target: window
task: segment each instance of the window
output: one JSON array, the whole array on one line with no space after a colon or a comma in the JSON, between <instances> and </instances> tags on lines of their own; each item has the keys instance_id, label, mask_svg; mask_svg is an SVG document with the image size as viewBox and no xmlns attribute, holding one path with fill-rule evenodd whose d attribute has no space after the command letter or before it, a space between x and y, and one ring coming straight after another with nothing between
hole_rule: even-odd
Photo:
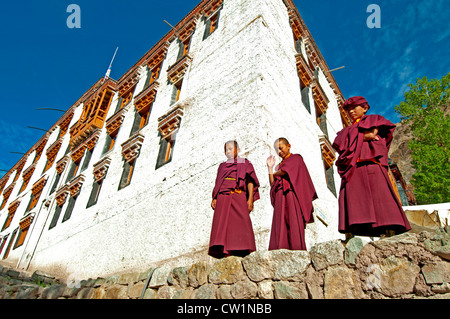
<instances>
[{"instance_id":1,"label":"window","mask_svg":"<svg viewBox=\"0 0 450 319\"><path fill-rule=\"evenodd\" d=\"M7 218L2 228L2 231L9 227L11 223L14 216L14 211L11 215L11 213L9 213Z\"/></svg>"},{"instance_id":2,"label":"window","mask_svg":"<svg viewBox=\"0 0 450 319\"><path fill-rule=\"evenodd\" d=\"M55 177L55 178L54 182L50 191L50 194L53 194L55 191L58 185L61 175L61 173L57 173Z\"/></svg>"},{"instance_id":3,"label":"window","mask_svg":"<svg viewBox=\"0 0 450 319\"><path fill-rule=\"evenodd\" d=\"M117 137L117 133L116 131L114 135L107 135L105 141L105 143L102 154L103 155L112 150L114 147Z\"/></svg>"},{"instance_id":4,"label":"window","mask_svg":"<svg viewBox=\"0 0 450 319\"><path fill-rule=\"evenodd\" d=\"M76 162L72 162L71 166L66 179L66 183L72 179L72 178L76 176L80 166L81 159L80 159Z\"/></svg>"},{"instance_id":5,"label":"window","mask_svg":"<svg viewBox=\"0 0 450 319\"><path fill-rule=\"evenodd\" d=\"M9 255L10 250L12 245L13 240L14 241L16 234L18 230L17 228L16 231L15 229L11 236L11 240L9 242L4 255L3 258L4 259L6 259Z\"/></svg>"},{"instance_id":6,"label":"window","mask_svg":"<svg viewBox=\"0 0 450 319\"><path fill-rule=\"evenodd\" d=\"M126 187L131 183L131 179L133 175L135 163L135 160L131 161L133 162L129 162L125 161L124 163L123 170L119 186L119 190L120 190Z\"/></svg>"},{"instance_id":7,"label":"window","mask_svg":"<svg viewBox=\"0 0 450 319\"><path fill-rule=\"evenodd\" d=\"M221 6L215 13L212 13L210 17L206 19L205 24L205 30L203 38L203 40L207 39L218 27L219 26L220 12L222 8Z\"/></svg>"},{"instance_id":8,"label":"window","mask_svg":"<svg viewBox=\"0 0 450 319\"><path fill-rule=\"evenodd\" d=\"M50 224L49 229L51 229L55 227L57 223L62 210L62 206L57 205L52 219Z\"/></svg>"},{"instance_id":9,"label":"window","mask_svg":"<svg viewBox=\"0 0 450 319\"><path fill-rule=\"evenodd\" d=\"M102 185L102 181L98 181L100 182L94 182L93 185L89 200L86 208L88 208L96 204L97 203L100 192Z\"/></svg>"},{"instance_id":10,"label":"window","mask_svg":"<svg viewBox=\"0 0 450 319\"><path fill-rule=\"evenodd\" d=\"M70 219L72 213L74 208L77 197L70 197L65 213L63 218L62 221L63 222L68 221L66 220Z\"/></svg>"},{"instance_id":11,"label":"window","mask_svg":"<svg viewBox=\"0 0 450 319\"><path fill-rule=\"evenodd\" d=\"M81 168L81 172L82 172L88 168L92 155L93 151L93 149L87 149L86 152L84 159L83 164Z\"/></svg>"},{"instance_id":12,"label":"window","mask_svg":"<svg viewBox=\"0 0 450 319\"><path fill-rule=\"evenodd\" d=\"M328 189L333 193L333 195L337 197L336 187L335 186L334 173L333 164L336 158L335 153L327 136L324 135L319 138L319 142L321 146L323 163L324 164L325 176Z\"/></svg>"},{"instance_id":13,"label":"window","mask_svg":"<svg viewBox=\"0 0 450 319\"><path fill-rule=\"evenodd\" d=\"M19 230L19 234L16 242L13 249L15 249L21 246L24 242L34 217L33 216L35 215L28 215L21 220L19 224L20 229Z\"/></svg>"},{"instance_id":14,"label":"window","mask_svg":"<svg viewBox=\"0 0 450 319\"><path fill-rule=\"evenodd\" d=\"M172 158L174 146L175 144L175 139L174 139L176 134L174 134L167 138L161 138L159 152L156 167L156 169L170 162Z\"/></svg>"},{"instance_id":15,"label":"window","mask_svg":"<svg viewBox=\"0 0 450 319\"><path fill-rule=\"evenodd\" d=\"M41 195L43 189L47 181L46 177L44 176L34 184L31 191L32 193L30 201L26 210L26 212L27 212L33 209L37 204Z\"/></svg>"},{"instance_id":16,"label":"window","mask_svg":"<svg viewBox=\"0 0 450 319\"><path fill-rule=\"evenodd\" d=\"M11 203L8 208L8 216L2 228L2 231L10 226L16 211L20 204L20 199L17 199Z\"/></svg>"},{"instance_id":17,"label":"window","mask_svg":"<svg viewBox=\"0 0 450 319\"><path fill-rule=\"evenodd\" d=\"M182 85L182 80L179 81L173 85L173 88L171 100L171 105L177 102L180 98L181 91Z\"/></svg>"},{"instance_id":18,"label":"window","mask_svg":"<svg viewBox=\"0 0 450 319\"><path fill-rule=\"evenodd\" d=\"M161 137L160 143L160 147L159 151L156 165L156 169L168 163L172 160L175 144L176 137L181 121L183 114L183 110L179 107L170 112L162 118L160 122L158 127L159 133Z\"/></svg>"},{"instance_id":19,"label":"window","mask_svg":"<svg viewBox=\"0 0 450 319\"><path fill-rule=\"evenodd\" d=\"M33 163L30 167L25 170L23 174L23 181L19 194L23 192L26 188L27 187L32 176L34 172L36 163Z\"/></svg>"},{"instance_id":20,"label":"window","mask_svg":"<svg viewBox=\"0 0 450 319\"><path fill-rule=\"evenodd\" d=\"M9 235L5 235L7 236L3 237L0 245L0 254L2 253L5 245L8 239Z\"/></svg>"}]
</instances>

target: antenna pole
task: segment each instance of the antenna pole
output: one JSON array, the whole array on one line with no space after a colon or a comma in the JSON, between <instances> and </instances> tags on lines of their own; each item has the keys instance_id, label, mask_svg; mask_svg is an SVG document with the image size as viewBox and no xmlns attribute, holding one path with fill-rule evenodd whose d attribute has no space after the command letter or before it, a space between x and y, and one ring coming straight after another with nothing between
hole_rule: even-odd
<instances>
[{"instance_id":1,"label":"antenna pole","mask_svg":"<svg viewBox=\"0 0 450 319\"><path fill-rule=\"evenodd\" d=\"M103 80L104 83L109 77L109 76L111 72L111 68L117 52L119 47L117 47L114 54L107 71Z\"/></svg>"}]
</instances>

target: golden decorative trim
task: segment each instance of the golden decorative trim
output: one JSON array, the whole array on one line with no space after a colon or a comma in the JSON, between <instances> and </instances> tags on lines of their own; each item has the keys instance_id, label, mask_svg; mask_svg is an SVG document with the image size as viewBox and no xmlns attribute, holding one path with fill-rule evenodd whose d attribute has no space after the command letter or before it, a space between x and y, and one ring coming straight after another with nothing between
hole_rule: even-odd
<instances>
[{"instance_id":1,"label":"golden decorative trim","mask_svg":"<svg viewBox=\"0 0 450 319\"><path fill-rule=\"evenodd\" d=\"M122 155L123 155L126 162L130 163L139 156L140 150L141 147L143 143L144 137L142 134L138 133L128 139L128 140L121 144L122 148Z\"/></svg>"}]
</instances>

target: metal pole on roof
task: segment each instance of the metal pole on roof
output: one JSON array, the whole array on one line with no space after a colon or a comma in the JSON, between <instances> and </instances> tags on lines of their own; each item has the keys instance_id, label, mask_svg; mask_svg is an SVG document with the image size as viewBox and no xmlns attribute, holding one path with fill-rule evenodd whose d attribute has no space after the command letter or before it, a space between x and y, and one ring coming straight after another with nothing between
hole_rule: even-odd
<instances>
[{"instance_id":1,"label":"metal pole on roof","mask_svg":"<svg viewBox=\"0 0 450 319\"><path fill-rule=\"evenodd\" d=\"M67 111L63 110L54 108L36 108L36 110L51 110L63 112L65 113Z\"/></svg>"},{"instance_id":2,"label":"metal pole on roof","mask_svg":"<svg viewBox=\"0 0 450 319\"><path fill-rule=\"evenodd\" d=\"M102 83L103 83L108 79L111 72L112 65L114 60L119 47L117 47L114 54L109 66Z\"/></svg>"}]
</instances>

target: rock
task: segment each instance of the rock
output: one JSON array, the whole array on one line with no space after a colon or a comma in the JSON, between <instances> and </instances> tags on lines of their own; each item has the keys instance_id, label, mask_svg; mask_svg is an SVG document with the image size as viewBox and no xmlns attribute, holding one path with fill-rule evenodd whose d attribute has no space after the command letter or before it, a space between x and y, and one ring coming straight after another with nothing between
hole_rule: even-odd
<instances>
[{"instance_id":1,"label":"rock","mask_svg":"<svg viewBox=\"0 0 450 319\"><path fill-rule=\"evenodd\" d=\"M194 287L195 288L205 284L208 282L208 274L210 266L204 261L201 261L191 266L188 271L188 277L190 286Z\"/></svg>"},{"instance_id":2,"label":"rock","mask_svg":"<svg viewBox=\"0 0 450 319\"><path fill-rule=\"evenodd\" d=\"M310 254L313 265L316 270L320 270L344 262L343 256L344 248L340 240L335 240L331 241L317 244L311 248Z\"/></svg>"},{"instance_id":3,"label":"rock","mask_svg":"<svg viewBox=\"0 0 450 319\"><path fill-rule=\"evenodd\" d=\"M379 267L381 271L379 284L380 292L387 296L394 297L401 296L399 295L412 293L416 282L416 278L420 271L420 267L418 265L410 263L407 258L398 258L394 256L389 256L383 260Z\"/></svg>"},{"instance_id":4,"label":"rock","mask_svg":"<svg viewBox=\"0 0 450 319\"><path fill-rule=\"evenodd\" d=\"M168 286L163 286L158 289L157 296L158 299L172 299L176 292L176 290L174 287Z\"/></svg>"},{"instance_id":5,"label":"rock","mask_svg":"<svg viewBox=\"0 0 450 319\"><path fill-rule=\"evenodd\" d=\"M315 271L313 267L309 267L306 271L306 276L305 281L307 290L310 298L315 299L322 299L324 298L323 291L323 287L324 281L323 274L320 273Z\"/></svg>"},{"instance_id":6,"label":"rock","mask_svg":"<svg viewBox=\"0 0 450 319\"><path fill-rule=\"evenodd\" d=\"M450 245L447 244L447 245L434 249L434 251L433 252L440 257L446 260L449 260L450 262Z\"/></svg>"},{"instance_id":7,"label":"rock","mask_svg":"<svg viewBox=\"0 0 450 319\"><path fill-rule=\"evenodd\" d=\"M273 288L273 284L271 280L265 280L258 283L258 297L261 299L273 299L274 297Z\"/></svg>"},{"instance_id":8,"label":"rock","mask_svg":"<svg viewBox=\"0 0 450 319\"><path fill-rule=\"evenodd\" d=\"M270 251L257 251L250 254L243 259L242 263L247 274L249 278L253 281L258 282L272 277L274 272L271 258L272 254Z\"/></svg>"},{"instance_id":9,"label":"rock","mask_svg":"<svg viewBox=\"0 0 450 319\"><path fill-rule=\"evenodd\" d=\"M301 280L303 274L310 262L309 252L305 251L293 251L282 249L278 250L268 251L257 251L245 257L242 262L249 278L253 281L258 282L267 279L272 278L276 280Z\"/></svg>"},{"instance_id":10,"label":"rock","mask_svg":"<svg viewBox=\"0 0 450 319\"><path fill-rule=\"evenodd\" d=\"M194 293L194 299L216 299L217 286L216 286L213 284L205 284L198 288Z\"/></svg>"},{"instance_id":11,"label":"rock","mask_svg":"<svg viewBox=\"0 0 450 319\"><path fill-rule=\"evenodd\" d=\"M171 268L167 266L163 266L165 267L156 268L153 273L151 279L149 283L149 287L152 288L157 288L163 286L167 284L167 280L171 272Z\"/></svg>"},{"instance_id":12,"label":"rock","mask_svg":"<svg viewBox=\"0 0 450 319\"><path fill-rule=\"evenodd\" d=\"M274 284L274 295L275 299L308 299L308 295L306 291L306 287L304 283L291 283L286 281L279 281ZM293 285L297 284L297 286Z\"/></svg>"},{"instance_id":13,"label":"rock","mask_svg":"<svg viewBox=\"0 0 450 319\"><path fill-rule=\"evenodd\" d=\"M257 297L258 287L256 283L246 280L244 281L240 281L231 286L231 291L230 289L231 294L234 299L252 299Z\"/></svg>"},{"instance_id":14,"label":"rock","mask_svg":"<svg viewBox=\"0 0 450 319\"><path fill-rule=\"evenodd\" d=\"M128 299L128 287L124 285L123 285L114 284L107 287L104 295L101 299Z\"/></svg>"},{"instance_id":15,"label":"rock","mask_svg":"<svg viewBox=\"0 0 450 319\"><path fill-rule=\"evenodd\" d=\"M347 243L345 247L344 254L344 260L346 264L350 264L354 266L356 257L363 247L364 247L365 243L361 238L357 237L352 237Z\"/></svg>"},{"instance_id":16,"label":"rock","mask_svg":"<svg viewBox=\"0 0 450 319\"><path fill-rule=\"evenodd\" d=\"M66 285L65 284L61 284L59 285L54 285L43 289L41 296L42 299L57 299L63 295L65 291L66 287Z\"/></svg>"},{"instance_id":17,"label":"rock","mask_svg":"<svg viewBox=\"0 0 450 319\"><path fill-rule=\"evenodd\" d=\"M441 284L446 282L450 282L450 262L443 261L432 264L428 264L422 267L422 273L424 276L427 284L431 285L434 284Z\"/></svg>"},{"instance_id":18,"label":"rock","mask_svg":"<svg viewBox=\"0 0 450 319\"><path fill-rule=\"evenodd\" d=\"M176 285L180 286L182 288L187 288L189 284L189 280L188 275L189 267L177 267L172 270L172 274L173 284Z\"/></svg>"},{"instance_id":19,"label":"rock","mask_svg":"<svg viewBox=\"0 0 450 319\"><path fill-rule=\"evenodd\" d=\"M216 284L232 284L237 282L244 278L245 275L243 267L241 262L242 258L233 256L226 258L222 259L214 263L209 273L209 282Z\"/></svg>"},{"instance_id":20,"label":"rock","mask_svg":"<svg viewBox=\"0 0 450 319\"><path fill-rule=\"evenodd\" d=\"M416 279L416 281L413 292L418 296L422 296L425 297L430 296L435 294L432 291L430 286L426 284L426 282L423 275L421 274L419 274Z\"/></svg>"},{"instance_id":21,"label":"rock","mask_svg":"<svg viewBox=\"0 0 450 319\"><path fill-rule=\"evenodd\" d=\"M217 290L217 299L231 299L233 298L231 294L231 286L229 285L222 285L224 286L220 286Z\"/></svg>"},{"instance_id":22,"label":"rock","mask_svg":"<svg viewBox=\"0 0 450 319\"><path fill-rule=\"evenodd\" d=\"M131 299L136 299L140 298L144 288L145 284L144 282L138 282L140 283L130 284L128 286L128 297Z\"/></svg>"},{"instance_id":23,"label":"rock","mask_svg":"<svg viewBox=\"0 0 450 319\"><path fill-rule=\"evenodd\" d=\"M325 299L360 299L364 297L364 294L361 287L355 271L350 269L345 266L335 266L328 269L325 274L324 281L324 295Z\"/></svg>"},{"instance_id":24,"label":"rock","mask_svg":"<svg viewBox=\"0 0 450 319\"><path fill-rule=\"evenodd\" d=\"M397 247L399 243L400 244L406 244L417 245L418 243L418 236L419 235L407 232L402 234L401 234L371 242L371 244L375 246L376 248L381 249L385 248L387 246Z\"/></svg>"},{"instance_id":25,"label":"rock","mask_svg":"<svg viewBox=\"0 0 450 319\"><path fill-rule=\"evenodd\" d=\"M440 285L433 285L431 289L432 291L436 293L443 294L450 293L450 283L447 282Z\"/></svg>"},{"instance_id":26,"label":"rock","mask_svg":"<svg viewBox=\"0 0 450 319\"><path fill-rule=\"evenodd\" d=\"M193 289L179 289L181 290L177 290L173 296L172 299L191 299L191 296L193 292Z\"/></svg>"}]
</instances>

